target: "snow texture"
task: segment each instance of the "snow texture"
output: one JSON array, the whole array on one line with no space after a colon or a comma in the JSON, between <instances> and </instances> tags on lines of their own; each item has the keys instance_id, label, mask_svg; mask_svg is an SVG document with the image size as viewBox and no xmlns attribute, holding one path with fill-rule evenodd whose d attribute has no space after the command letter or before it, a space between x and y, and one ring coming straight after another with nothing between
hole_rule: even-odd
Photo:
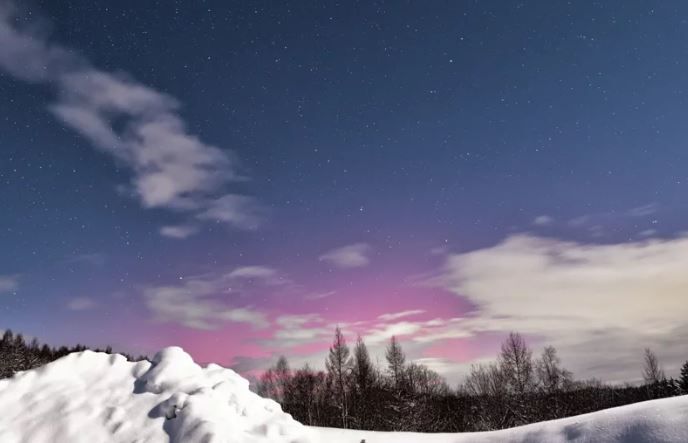
<instances>
[{"instance_id":1,"label":"snow texture","mask_svg":"<svg viewBox=\"0 0 688 443\"><path fill-rule=\"evenodd\" d=\"M570 418L489 433L446 434L383 433L306 427L295 421L275 402L250 392L248 382L233 371L213 364L201 368L179 347L169 347L156 354L152 362L129 363L123 356L86 351L69 355L41 368L16 374L13 378L0 381L0 443L82 442L95 443L101 442L276 443L440 443L518 443L561 442L636 443L649 442L688 443L688 396L647 402Z\"/></svg>"}]
</instances>

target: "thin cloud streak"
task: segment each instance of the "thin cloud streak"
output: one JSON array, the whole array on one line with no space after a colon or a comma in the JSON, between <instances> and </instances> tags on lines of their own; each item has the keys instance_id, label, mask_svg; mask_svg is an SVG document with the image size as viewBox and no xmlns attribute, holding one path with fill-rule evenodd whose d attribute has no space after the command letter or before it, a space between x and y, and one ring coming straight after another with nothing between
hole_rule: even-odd
<instances>
[{"instance_id":1,"label":"thin cloud streak","mask_svg":"<svg viewBox=\"0 0 688 443\"><path fill-rule=\"evenodd\" d=\"M354 244L348 245L331 250L318 257L320 261L326 262L334 266L345 269L362 267L366 266L370 263L370 259L368 256L372 249L367 243L356 243Z\"/></svg>"}]
</instances>

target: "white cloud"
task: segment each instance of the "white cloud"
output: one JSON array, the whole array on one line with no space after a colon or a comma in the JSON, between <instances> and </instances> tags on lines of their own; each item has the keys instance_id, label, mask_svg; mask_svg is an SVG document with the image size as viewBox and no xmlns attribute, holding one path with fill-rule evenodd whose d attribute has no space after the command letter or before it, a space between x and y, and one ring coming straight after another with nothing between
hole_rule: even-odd
<instances>
[{"instance_id":1,"label":"white cloud","mask_svg":"<svg viewBox=\"0 0 688 443\"><path fill-rule=\"evenodd\" d=\"M453 327L449 326L430 330L423 334L412 338L413 340L419 343L431 343L448 339L467 338L473 335L465 326L458 324Z\"/></svg>"},{"instance_id":2,"label":"white cloud","mask_svg":"<svg viewBox=\"0 0 688 443\"><path fill-rule=\"evenodd\" d=\"M583 244L516 234L494 247L451 256L448 260L443 280L446 288L476 304L478 312L456 323L456 332L506 331L515 330L538 337L561 348L562 356L570 358L574 367L585 374L608 378L636 378L642 347L666 339L684 326L688 313L685 290L688 286L688 273L684 272L688 259L688 237L662 241L656 240L607 245ZM602 353L595 352L603 343L605 347ZM588 347L582 348L581 343L587 343Z\"/></svg>"},{"instance_id":3,"label":"white cloud","mask_svg":"<svg viewBox=\"0 0 688 443\"><path fill-rule=\"evenodd\" d=\"M220 276L202 276L185 279L177 285L150 287L144 289L144 297L148 307L160 321L175 322L190 328L208 330L216 329L226 322L248 323L256 328L263 328L268 326L268 322L262 313L250 307L241 307L231 306L219 300L217 296L226 292L227 275Z\"/></svg>"},{"instance_id":4,"label":"white cloud","mask_svg":"<svg viewBox=\"0 0 688 443\"><path fill-rule=\"evenodd\" d=\"M224 223L242 229L255 229L263 219L260 207L251 197L228 194L225 188L228 183L245 179L237 171L237 163L230 152L207 143L187 131L185 123L178 113L180 105L173 97L141 84L122 74L109 73L93 67L88 60L68 48L53 44L34 33L18 28L14 19L15 9L9 2L1 2L0 8L0 67L20 80L47 84L57 91L57 101L48 108L54 115L89 141L98 149L114 157L133 172L130 189L145 208L165 208L194 213L196 218Z\"/></svg>"},{"instance_id":5,"label":"white cloud","mask_svg":"<svg viewBox=\"0 0 688 443\"><path fill-rule=\"evenodd\" d=\"M276 271L270 267L262 266L244 266L233 269L228 275L229 278L271 278L276 275Z\"/></svg>"},{"instance_id":6,"label":"white cloud","mask_svg":"<svg viewBox=\"0 0 688 443\"><path fill-rule=\"evenodd\" d=\"M281 316L276 319L276 323L280 326L290 329L300 328L309 323L321 323L322 319L319 314L315 313L311 313L307 314L301 314L285 315Z\"/></svg>"},{"instance_id":7,"label":"white cloud","mask_svg":"<svg viewBox=\"0 0 688 443\"><path fill-rule=\"evenodd\" d=\"M13 292L17 290L19 286L19 281L18 276L14 275L0 275L0 294L9 292Z\"/></svg>"},{"instance_id":8,"label":"white cloud","mask_svg":"<svg viewBox=\"0 0 688 443\"><path fill-rule=\"evenodd\" d=\"M364 337L365 342L372 345L379 344L388 340L393 336L398 337L411 335L417 332L421 329L421 324L414 322L399 322L397 323L392 323L379 325L376 327L368 331Z\"/></svg>"},{"instance_id":9,"label":"white cloud","mask_svg":"<svg viewBox=\"0 0 688 443\"><path fill-rule=\"evenodd\" d=\"M254 265L252 266L244 266L236 268L227 274L227 279L239 280L259 281L266 284L275 285L280 285L289 283L288 279L280 275L277 270L267 266Z\"/></svg>"},{"instance_id":10,"label":"white cloud","mask_svg":"<svg viewBox=\"0 0 688 443\"><path fill-rule=\"evenodd\" d=\"M331 250L320 256L319 259L341 268L353 268L366 266L371 262L368 256L371 251L371 247L365 243L356 243Z\"/></svg>"},{"instance_id":11,"label":"white cloud","mask_svg":"<svg viewBox=\"0 0 688 443\"><path fill-rule=\"evenodd\" d=\"M67 303L67 307L69 310L78 311L88 310L93 308L97 305L93 299L86 297L77 297L72 299Z\"/></svg>"},{"instance_id":12,"label":"white cloud","mask_svg":"<svg viewBox=\"0 0 688 443\"><path fill-rule=\"evenodd\" d=\"M654 214L659 210L659 205L654 203L650 203L645 205L633 208L629 212L628 210L628 215L635 217L642 217Z\"/></svg>"},{"instance_id":13,"label":"white cloud","mask_svg":"<svg viewBox=\"0 0 688 443\"><path fill-rule=\"evenodd\" d=\"M160 234L166 237L178 239L183 239L188 237L194 234L198 231L198 228L194 226L184 225L176 225L174 226L164 226L160 228Z\"/></svg>"},{"instance_id":14,"label":"white cloud","mask_svg":"<svg viewBox=\"0 0 688 443\"><path fill-rule=\"evenodd\" d=\"M546 226L551 225L554 221L554 220L551 216L545 215L541 215L536 217L533 221L533 224L539 226Z\"/></svg>"},{"instance_id":15,"label":"white cloud","mask_svg":"<svg viewBox=\"0 0 688 443\"><path fill-rule=\"evenodd\" d=\"M332 331L328 328L320 327L314 328L297 328L280 329L274 332L273 340L266 341L265 343L270 344L274 347L283 349L289 347L310 343L323 340L327 336L331 335Z\"/></svg>"},{"instance_id":16,"label":"white cloud","mask_svg":"<svg viewBox=\"0 0 688 443\"><path fill-rule=\"evenodd\" d=\"M196 215L197 219L226 223L242 229L251 230L257 229L264 219L265 210L253 198L240 195L229 194L208 202L205 209Z\"/></svg>"},{"instance_id":17,"label":"white cloud","mask_svg":"<svg viewBox=\"0 0 688 443\"><path fill-rule=\"evenodd\" d=\"M416 310L410 310L393 313L389 313L380 315L377 319L384 321L388 321L395 320L400 318L422 314L427 311L418 309Z\"/></svg>"},{"instance_id":18,"label":"white cloud","mask_svg":"<svg viewBox=\"0 0 688 443\"><path fill-rule=\"evenodd\" d=\"M333 332L329 325L325 325L323 320L318 313L308 313L306 314L296 314L284 315L277 318L275 322L278 327L274 332L271 338L266 340L261 340L262 344L283 352L284 349L296 346L325 341Z\"/></svg>"}]
</instances>

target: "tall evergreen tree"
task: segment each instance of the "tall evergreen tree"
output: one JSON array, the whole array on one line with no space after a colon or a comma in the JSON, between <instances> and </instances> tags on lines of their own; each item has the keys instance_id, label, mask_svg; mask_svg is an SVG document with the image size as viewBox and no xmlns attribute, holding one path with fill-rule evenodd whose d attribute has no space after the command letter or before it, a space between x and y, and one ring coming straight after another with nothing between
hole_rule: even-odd
<instances>
[{"instance_id":1,"label":"tall evergreen tree","mask_svg":"<svg viewBox=\"0 0 688 443\"><path fill-rule=\"evenodd\" d=\"M366 346L359 334L354 350L353 375L356 391L355 413L359 427L365 429L366 427L370 395L370 391L375 381L375 370L372 363Z\"/></svg>"},{"instance_id":2,"label":"tall evergreen tree","mask_svg":"<svg viewBox=\"0 0 688 443\"><path fill-rule=\"evenodd\" d=\"M395 336L392 336L386 351L386 358L388 365L388 369L389 373L392 378L394 385L398 388L402 385L405 361L405 355Z\"/></svg>"},{"instance_id":3,"label":"tall evergreen tree","mask_svg":"<svg viewBox=\"0 0 688 443\"><path fill-rule=\"evenodd\" d=\"M680 372L680 376L678 381L678 385L680 390L682 394L688 394L688 361L686 361L683 365Z\"/></svg>"},{"instance_id":4,"label":"tall evergreen tree","mask_svg":"<svg viewBox=\"0 0 688 443\"><path fill-rule=\"evenodd\" d=\"M354 358L353 367L356 385L359 390L364 392L369 389L374 379L374 369L366 346L361 337L359 335L354 350Z\"/></svg>"},{"instance_id":5,"label":"tall evergreen tree","mask_svg":"<svg viewBox=\"0 0 688 443\"><path fill-rule=\"evenodd\" d=\"M337 399L337 405L341 413L342 427L347 429L348 413L348 379L352 366L350 352L345 339L338 325L335 330L335 336L326 361L326 365L327 371L333 383L334 392Z\"/></svg>"}]
</instances>

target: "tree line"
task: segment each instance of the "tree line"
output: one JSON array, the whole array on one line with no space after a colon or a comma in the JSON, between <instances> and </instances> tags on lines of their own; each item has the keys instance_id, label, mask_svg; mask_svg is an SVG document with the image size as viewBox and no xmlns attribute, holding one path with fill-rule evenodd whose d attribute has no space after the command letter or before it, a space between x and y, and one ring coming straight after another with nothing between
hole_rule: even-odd
<instances>
[{"instance_id":1,"label":"tree line","mask_svg":"<svg viewBox=\"0 0 688 443\"><path fill-rule=\"evenodd\" d=\"M511 332L503 343L497 359L491 364L472 365L462 384L453 390L438 373L423 365L408 361L397 337L392 337L385 351L386 368L379 368L373 363L363 340L359 337L351 351L340 329L336 327L333 341L325 362L325 370L315 370L308 365L292 371L285 356L280 357L275 365L263 373L257 384L257 392L276 401L297 420L307 425L384 431L461 432L497 430L547 420L561 418L652 399L688 394L688 361L683 365L679 379L667 378L662 370L655 354L646 348L642 370L644 381L642 385L608 385L596 380L576 381L571 372L564 368L554 346L547 346L539 357L535 357L522 336Z\"/></svg>"},{"instance_id":2,"label":"tree line","mask_svg":"<svg viewBox=\"0 0 688 443\"><path fill-rule=\"evenodd\" d=\"M337 328L325 364L326 371L312 369L308 365L292 371L285 357L280 357L276 365L262 374L257 386L258 393L281 403L283 409L299 421L309 425L385 431L460 432L493 430L570 416L652 399L688 394L688 361L682 366L679 379L667 378L655 354L646 348L643 359L642 372L644 383L640 385L607 385L595 380L578 381L563 367L555 349L547 346L539 357L534 357L522 336L513 332L503 342L499 356L493 363L472 366L462 384L453 390L439 374L423 365L408 361L398 340L393 336L385 349L386 366L381 368L374 364L362 339L358 337L352 353L341 330ZM84 345L52 347L33 339L29 342L21 335L6 329L0 340L0 378L10 377L17 372L39 367L73 352L79 352L89 349ZM135 357L123 353L129 361L144 360L146 356ZM94 351L112 353L110 346Z\"/></svg>"},{"instance_id":3,"label":"tree line","mask_svg":"<svg viewBox=\"0 0 688 443\"><path fill-rule=\"evenodd\" d=\"M17 372L36 368L56 360L73 352L81 352L91 348L79 344L71 347L61 346L57 348L42 344L35 338L28 342L26 340L22 334L15 334L10 330L5 330L0 341L0 379L11 377ZM146 355L135 358L127 353L121 353L130 361L136 361L147 359ZM109 346L103 349L97 348L91 350L98 352L112 353L113 349Z\"/></svg>"}]
</instances>

